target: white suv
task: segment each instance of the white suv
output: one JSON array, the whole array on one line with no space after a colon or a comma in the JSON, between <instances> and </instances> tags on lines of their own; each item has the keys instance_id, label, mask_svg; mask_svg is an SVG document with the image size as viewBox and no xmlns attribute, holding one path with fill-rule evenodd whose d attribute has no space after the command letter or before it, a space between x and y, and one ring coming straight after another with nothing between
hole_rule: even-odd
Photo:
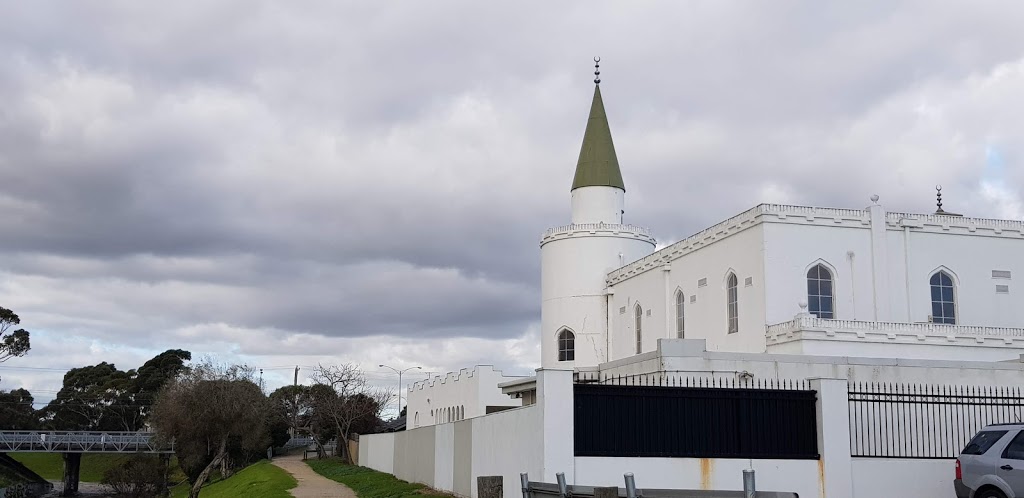
<instances>
[{"instance_id":1,"label":"white suv","mask_svg":"<svg viewBox=\"0 0 1024 498\"><path fill-rule=\"evenodd\" d=\"M986 426L974 437L962 451L956 462L956 476L954 486L957 498L1024 498L1024 424L1015 424L997 424Z\"/></svg>"}]
</instances>

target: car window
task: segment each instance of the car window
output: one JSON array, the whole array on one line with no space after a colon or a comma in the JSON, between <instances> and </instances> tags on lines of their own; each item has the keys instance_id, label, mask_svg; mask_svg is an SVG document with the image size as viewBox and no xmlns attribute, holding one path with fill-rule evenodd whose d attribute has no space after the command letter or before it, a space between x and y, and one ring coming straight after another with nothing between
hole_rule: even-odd
<instances>
[{"instance_id":1,"label":"car window","mask_svg":"<svg viewBox=\"0 0 1024 498\"><path fill-rule=\"evenodd\" d=\"M961 453L971 455L981 455L988 451L993 445L1008 432L1003 430L1001 431L983 431L978 433L968 444Z\"/></svg>"},{"instance_id":2,"label":"car window","mask_svg":"<svg viewBox=\"0 0 1024 498\"><path fill-rule=\"evenodd\" d=\"M1024 431L1018 433L1016 437L1009 443L1003 453L1002 457L1009 459L1024 460Z\"/></svg>"}]
</instances>

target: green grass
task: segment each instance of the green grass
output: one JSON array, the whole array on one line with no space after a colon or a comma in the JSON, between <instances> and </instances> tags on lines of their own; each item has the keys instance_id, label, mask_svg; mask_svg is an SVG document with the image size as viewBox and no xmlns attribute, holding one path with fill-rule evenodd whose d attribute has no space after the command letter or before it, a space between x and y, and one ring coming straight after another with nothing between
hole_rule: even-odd
<instances>
[{"instance_id":1,"label":"green grass","mask_svg":"<svg viewBox=\"0 0 1024 498\"><path fill-rule=\"evenodd\" d=\"M228 478L205 486L200 493L201 498L290 498L291 494L287 491L296 486L297 482L289 473L265 460L245 468ZM171 498L182 498L188 496L189 486L187 481L172 489Z\"/></svg>"},{"instance_id":2,"label":"green grass","mask_svg":"<svg viewBox=\"0 0 1024 498\"><path fill-rule=\"evenodd\" d=\"M61 454L57 453L10 453L10 456L47 480L60 480L63 475L63 460ZM128 459L130 455L120 454L83 454L80 471L80 482L99 482L106 470Z\"/></svg>"},{"instance_id":3,"label":"green grass","mask_svg":"<svg viewBox=\"0 0 1024 498\"><path fill-rule=\"evenodd\" d=\"M391 475L363 467L347 465L337 458L307 460L307 464L317 473L337 482L347 485L361 498L398 498L432 496L443 497L451 496L434 491L421 484L411 483L398 479Z\"/></svg>"}]
</instances>

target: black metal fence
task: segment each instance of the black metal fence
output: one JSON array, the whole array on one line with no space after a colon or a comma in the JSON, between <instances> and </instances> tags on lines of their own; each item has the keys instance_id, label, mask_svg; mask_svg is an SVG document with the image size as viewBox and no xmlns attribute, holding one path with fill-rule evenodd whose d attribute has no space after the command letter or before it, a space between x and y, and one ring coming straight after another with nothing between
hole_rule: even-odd
<instances>
[{"instance_id":1,"label":"black metal fence","mask_svg":"<svg viewBox=\"0 0 1024 498\"><path fill-rule=\"evenodd\" d=\"M575 456L630 457L671 457L785 459L817 459L816 392L800 381L687 378L666 372L636 377L588 377L582 373L574 387Z\"/></svg>"},{"instance_id":2,"label":"black metal fence","mask_svg":"<svg viewBox=\"0 0 1024 498\"><path fill-rule=\"evenodd\" d=\"M849 414L852 457L919 458L945 459L956 458L972 437L984 426L994 423L1019 422L1024 419L1024 401L1020 387L947 386L881 383L851 383L849 387Z\"/></svg>"}]
</instances>

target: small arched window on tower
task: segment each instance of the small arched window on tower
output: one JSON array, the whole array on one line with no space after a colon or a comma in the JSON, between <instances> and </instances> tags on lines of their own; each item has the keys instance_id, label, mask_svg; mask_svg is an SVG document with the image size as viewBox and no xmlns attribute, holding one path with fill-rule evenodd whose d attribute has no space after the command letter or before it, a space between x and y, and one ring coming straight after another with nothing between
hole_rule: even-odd
<instances>
[{"instance_id":1,"label":"small arched window on tower","mask_svg":"<svg viewBox=\"0 0 1024 498\"><path fill-rule=\"evenodd\" d=\"M930 281L932 309L931 320L934 323L949 324L956 324L956 311L955 286L952 277L944 271L939 271L931 276Z\"/></svg>"},{"instance_id":2,"label":"small arched window on tower","mask_svg":"<svg viewBox=\"0 0 1024 498\"><path fill-rule=\"evenodd\" d=\"M635 307L635 324L636 346L636 354L640 354L642 351L642 319L643 309L638 303Z\"/></svg>"},{"instance_id":3,"label":"small arched window on tower","mask_svg":"<svg viewBox=\"0 0 1024 498\"><path fill-rule=\"evenodd\" d=\"M682 291L678 290L675 294L676 331L678 339L684 338L685 334L684 305L685 297Z\"/></svg>"},{"instance_id":4,"label":"small arched window on tower","mask_svg":"<svg viewBox=\"0 0 1024 498\"><path fill-rule=\"evenodd\" d=\"M566 329L562 329L558 335L558 361L574 361L574 334L570 331Z\"/></svg>"},{"instance_id":5,"label":"small arched window on tower","mask_svg":"<svg viewBox=\"0 0 1024 498\"><path fill-rule=\"evenodd\" d=\"M834 300L833 277L829 269L820 263L812 267L807 273L808 303L808 309L809 313L819 318L828 319L834 319Z\"/></svg>"},{"instance_id":6,"label":"small arched window on tower","mask_svg":"<svg viewBox=\"0 0 1024 498\"><path fill-rule=\"evenodd\" d=\"M738 279L734 273L730 273L727 279L727 309L728 333L734 333L738 332Z\"/></svg>"}]
</instances>

